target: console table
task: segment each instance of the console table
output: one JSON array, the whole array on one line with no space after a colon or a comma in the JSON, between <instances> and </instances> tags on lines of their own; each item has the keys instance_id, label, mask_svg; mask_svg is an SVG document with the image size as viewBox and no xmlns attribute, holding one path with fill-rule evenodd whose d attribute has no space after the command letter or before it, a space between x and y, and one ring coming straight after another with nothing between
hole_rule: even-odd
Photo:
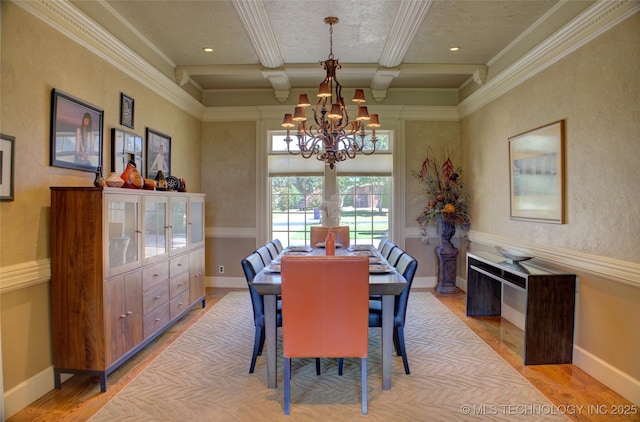
<instances>
[{"instance_id":1,"label":"console table","mask_svg":"<svg viewBox=\"0 0 640 422\"><path fill-rule=\"evenodd\" d=\"M467 253L467 316L501 316L502 284L508 285L525 294L524 365L572 363L573 342L576 275L561 273L545 267L534 259L516 264L499 255L488 252Z\"/></svg>"}]
</instances>

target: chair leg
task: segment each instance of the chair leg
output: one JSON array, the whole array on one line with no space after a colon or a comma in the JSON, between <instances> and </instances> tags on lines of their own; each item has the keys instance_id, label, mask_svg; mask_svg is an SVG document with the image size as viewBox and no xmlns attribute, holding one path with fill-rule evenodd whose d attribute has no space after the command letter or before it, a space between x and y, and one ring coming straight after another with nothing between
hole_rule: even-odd
<instances>
[{"instance_id":1,"label":"chair leg","mask_svg":"<svg viewBox=\"0 0 640 422\"><path fill-rule=\"evenodd\" d=\"M291 358L284 358L284 414L289 416L290 412L290 387L291 365Z\"/></svg>"},{"instance_id":2,"label":"chair leg","mask_svg":"<svg viewBox=\"0 0 640 422\"><path fill-rule=\"evenodd\" d=\"M344 358L338 358L338 372L339 376L342 376L343 374L343 368Z\"/></svg>"},{"instance_id":3,"label":"chair leg","mask_svg":"<svg viewBox=\"0 0 640 422\"><path fill-rule=\"evenodd\" d=\"M261 353L262 345L264 341L264 327L256 327L255 331L255 335L253 351L252 356L249 373L253 373L254 372L257 356Z\"/></svg>"},{"instance_id":4,"label":"chair leg","mask_svg":"<svg viewBox=\"0 0 640 422\"><path fill-rule=\"evenodd\" d=\"M398 344L400 349L400 351L403 361L405 372L407 375L410 374L409 366L408 361L404 338L404 327L397 327Z\"/></svg>"},{"instance_id":5,"label":"chair leg","mask_svg":"<svg viewBox=\"0 0 640 422\"><path fill-rule=\"evenodd\" d=\"M362 393L361 391L362 401L362 414L368 414L368 389L367 378L368 380L367 371L367 358L361 358L361 387Z\"/></svg>"},{"instance_id":6,"label":"chair leg","mask_svg":"<svg viewBox=\"0 0 640 422\"><path fill-rule=\"evenodd\" d=\"M316 358L315 360L316 372L317 376L320 376L321 374L320 362L320 358Z\"/></svg>"}]
</instances>

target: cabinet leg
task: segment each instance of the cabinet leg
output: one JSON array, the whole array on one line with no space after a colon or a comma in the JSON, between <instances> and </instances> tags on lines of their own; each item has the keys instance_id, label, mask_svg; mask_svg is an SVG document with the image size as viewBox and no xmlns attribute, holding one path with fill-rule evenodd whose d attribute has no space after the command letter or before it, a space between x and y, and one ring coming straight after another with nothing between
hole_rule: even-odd
<instances>
[{"instance_id":1,"label":"cabinet leg","mask_svg":"<svg viewBox=\"0 0 640 422\"><path fill-rule=\"evenodd\" d=\"M61 375L60 371L54 368L54 386L56 389L60 389L61 387Z\"/></svg>"},{"instance_id":2,"label":"cabinet leg","mask_svg":"<svg viewBox=\"0 0 640 422\"><path fill-rule=\"evenodd\" d=\"M103 392L103 393L107 391L107 377L106 373L102 373L100 376L100 382L101 392Z\"/></svg>"}]
</instances>

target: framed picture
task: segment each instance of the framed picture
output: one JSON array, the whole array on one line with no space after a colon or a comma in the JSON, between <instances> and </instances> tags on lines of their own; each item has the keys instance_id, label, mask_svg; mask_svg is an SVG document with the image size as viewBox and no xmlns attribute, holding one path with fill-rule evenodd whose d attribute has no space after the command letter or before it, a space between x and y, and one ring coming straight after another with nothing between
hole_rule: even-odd
<instances>
[{"instance_id":1,"label":"framed picture","mask_svg":"<svg viewBox=\"0 0 640 422\"><path fill-rule=\"evenodd\" d=\"M171 137L170 137L147 127L146 132L147 141L146 170L147 178L155 179L159 170L162 170L165 177L171 176Z\"/></svg>"},{"instance_id":2,"label":"framed picture","mask_svg":"<svg viewBox=\"0 0 640 422\"><path fill-rule=\"evenodd\" d=\"M133 133L114 128L111 131L112 146L111 151L111 171L121 175L128 162L132 160L143 178L143 138Z\"/></svg>"},{"instance_id":3,"label":"framed picture","mask_svg":"<svg viewBox=\"0 0 640 422\"><path fill-rule=\"evenodd\" d=\"M123 93L121 93L120 110L120 124L129 128L134 129L134 99L130 97Z\"/></svg>"},{"instance_id":4,"label":"framed picture","mask_svg":"<svg viewBox=\"0 0 640 422\"><path fill-rule=\"evenodd\" d=\"M95 172L102 163L103 115L103 110L55 89L52 92L52 100L50 162L52 166Z\"/></svg>"},{"instance_id":5,"label":"framed picture","mask_svg":"<svg viewBox=\"0 0 640 422\"><path fill-rule=\"evenodd\" d=\"M564 119L510 138L509 137L511 219L563 224L564 218Z\"/></svg>"},{"instance_id":6,"label":"framed picture","mask_svg":"<svg viewBox=\"0 0 640 422\"><path fill-rule=\"evenodd\" d=\"M14 154L15 138L4 134L0 134L0 201L14 201L14 160L15 152Z\"/></svg>"}]
</instances>

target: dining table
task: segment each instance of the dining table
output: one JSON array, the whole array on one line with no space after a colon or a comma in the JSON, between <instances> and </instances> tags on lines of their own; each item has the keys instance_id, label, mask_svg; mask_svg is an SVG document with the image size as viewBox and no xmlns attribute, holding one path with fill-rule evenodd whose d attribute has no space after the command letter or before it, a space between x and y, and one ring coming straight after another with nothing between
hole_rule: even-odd
<instances>
[{"instance_id":1,"label":"dining table","mask_svg":"<svg viewBox=\"0 0 640 422\"><path fill-rule=\"evenodd\" d=\"M380 295L382 299L382 335L381 350L382 372L382 390L391 390L392 360L395 296L399 295L407 285L406 279L383 259L373 244L371 247L355 246L351 248L336 248L335 255L365 254L370 256L369 295ZM264 296L265 334L265 347L267 370L267 388L277 388L277 326L276 322L277 306L277 298L281 293L281 276L279 271L279 257L274 260L278 264L268 265L258 273L250 283L260 295ZM284 250L282 254L317 255L325 255L325 249L316 247L291 247Z\"/></svg>"}]
</instances>

